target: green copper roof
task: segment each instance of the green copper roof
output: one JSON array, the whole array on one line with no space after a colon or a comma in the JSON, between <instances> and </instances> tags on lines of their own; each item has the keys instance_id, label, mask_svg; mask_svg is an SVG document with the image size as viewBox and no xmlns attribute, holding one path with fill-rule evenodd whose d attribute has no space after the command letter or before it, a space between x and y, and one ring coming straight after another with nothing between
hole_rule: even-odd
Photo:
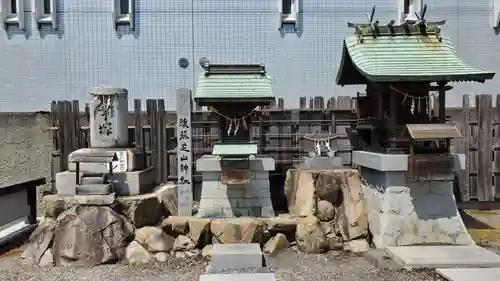
<instances>
[{"instance_id":1,"label":"green copper roof","mask_svg":"<svg viewBox=\"0 0 500 281\"><path fill-rule=\"evenodd\" d=\"M425 82L448 81L474 81L483 82L494 77L494 73L481 70L470 66L458 57L450 39L441 37L439 27L434 25L427 29L427 34L423 34L418 26L409 26L409 30L404 31L403 27L397 26L395 30L385 26L380 26L378 36L374 36L371 27L361 25L356 34L345 39L343 49L342 60L336 81L340 85L348 85L367 84L367 82L393 82L418 81Z\"/></svg>"},{"instance_id":2,"label":"green copper roof","mask_svg":"<svg viewBox=\"0 0 500 281\"><path fill-rule=\"evenodd\" d=\"M213 149L212 155L221 156L244 156L253 155L257 154L258 148L257 144L214 144Z\"/></svg>"},{"instance_id":3,"label":"green copper roof","mask_svg":"<svg viewBox=\"0 0 500 281\"><path fill-rule=\"evenodd\" d=\"M264 66L257 65L211 65L206 68L206 72L200 76L194 98L195 101L201 104L213 102L229 102L233 101L242 102L249 102L254 101L258 102L269 103L275 99L272 89L272 85L271 78L266 75Z\"/></svg>"}]
</instances>

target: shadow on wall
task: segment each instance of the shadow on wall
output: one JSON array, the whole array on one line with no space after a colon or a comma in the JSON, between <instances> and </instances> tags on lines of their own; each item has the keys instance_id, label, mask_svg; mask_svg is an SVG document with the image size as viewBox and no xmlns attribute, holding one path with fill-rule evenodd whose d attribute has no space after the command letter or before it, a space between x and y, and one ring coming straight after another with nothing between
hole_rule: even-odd
<instances>
[{"instance_id":1,"label":"shadow on wall","mask_svg":"<svg viewBox=\"0 0 500 281\"><path fill-rule=\"evenodd\" d=\"M51 175L51 164L52 140L50 132L48 129L51 125L49 113L0 113L0 182L24 180L31 178L46 177L48 184L39 187L37 194L38 210L40 214L42 192L46 190L50 189Z\"/></svg>"}]
</instances>

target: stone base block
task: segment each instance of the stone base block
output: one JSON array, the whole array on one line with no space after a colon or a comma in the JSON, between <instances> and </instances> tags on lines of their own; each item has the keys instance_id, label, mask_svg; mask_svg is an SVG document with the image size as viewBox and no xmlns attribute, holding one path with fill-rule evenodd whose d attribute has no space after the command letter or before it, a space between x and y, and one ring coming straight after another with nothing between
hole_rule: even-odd
<instances>
[{"instance_id":1,"label":"stone base block","mask_svg":"<svg viewBox=\"0 0 500 281\"><path fill-rule=\"evenodd\" d=\"M469 281L473 280L490 281L495 281L499 279L500 273L500 268L443 268L439 269L436 269L436 272L448 280L453 281Z\"/></svg>"},{"instance_id":2,"label":"stone base block","mask_svg":"<svg viewBox=\"0 0 500 281\"><path fill-rule=\"evenodd\" d=\"M213 246L211 263L209 272L214 273L219 272L224 270L265 267L265 260L259 244L255 243L249 244L216 244Z\"/></svg>"},{"instance_id":3,"label":"stone base block","mask_svg":"<svg viewBox=\"0 0 500 281\"><path fill-rule=\"evenodd\" d=\"M475 268L500 267L500 256L490 251L475 245L467 246L419 246L397 247L388 247L386 250L387 254L398 264L403 267L408 269L419 268ZM472 280L485 280L480 278L476 278Z\"/></svg>"},{"instance_id":4,"label":"stone base block","mask_svg":"<svg viewBox=\"0 0 500 281\"><path fill-rule=\"evenodd\" d=\"M154 188L156 177L156 170L153 168L149 168L144 170L131 172L117 173L113 173L115 192L117 196L122 196L137 195L149 192ZM76 172L65 171L56 174L56 189L58 195L76 195Z\"/></svg>"},{"instance_id":5,"label":"stone base block","mask_svg":"<svg viewBox=\"0 0 500 281\"><path fill-rule=\"evenodd\" d=\"M256 280L263 281L276 281L275 277L273 273L233 273L231 274L207 274L201 275L199 281L232 281L236 280L241 281L252 281Z\"/></svg>"},{"instance_id":6,"label":"stone base block","mask_svg":"<svg viewBox=\"0 0 500 281\"><path fill-rule=\"evenodd\" d=\"M59 207L61 209L58 213L68 208L72 205L86 205L105 206L112 205L115 201L116 197L114 193L106 195L75 195L67 196L51 195L47 195L43 197L43 201L46 209L52 209L58 204L57 200L58 201L64 204ZM58 217L56 213L53 217ZM46 216L52 217L46 213Z\"/></svg>"},{"instance_id":7,"label":"stone base block","mask_svg":"<svg viewBox=\"0 0 500 281\"><path fill-rule=\"evenodd\" d=\"M209 155L205 155L200 158L196 161L196 170L199 172L221 172L221 164L220 160L218 156ZM270 171L274 171L275 167L275 159L268 157L249 159L249 170L253 172L258 171L263 171L267 172Z\"/></svg>"},{"instance_id":8,"label":"stone base block","mask_svg":"<svg viewBox=\"0 0 500 281\"><path fill-rule=\"evenodd\" d=\"M113 172L121 172L143 170L145 167L145 158L146 156L144 151L140 149L136 148L83 148L68 154L68 169L73 172L76 171L76 163L72 163L72 157L74 153L82 154L98 150L112 151L116 152L119 160L113 163ZM109 170L109 165L105 163L80 163L80 172L99 173L107 173Z\"/></svg>"},{"instance_id":9,"label":"stone base block","mask_svg":"<svg viewBox=\"0 0 500 281\"><path fill-rule=\"evenodd\" d=\"M215 218L240 217L242 216L259 217L274 217L274 212L270 195L269 179L260 179L250 180L249 184L245 185L226 185L221 183L215 175L209 181L209 175L204 175L205 179L202 184L202 191L199 209L197 215L198 217ZM213 172L204 172L204 174Z\"/></svg>"},{"instance_id":10,"label":"stone base block","mask_svg":"<svg viewBox=\"0 0 500 281\"><path fill-rule=\"evenodd\" d=\"M304 157L304 161L302 165L301 164L301 168L312 169L325 169L329 170L334 169L341 169L343 168L342 159L339 157L335 157L331 158L327 157L313 157L315 158L308 157Z\"/></svg>"},{"instance_id":11,"label":"stone base block","mask_svg":"<svg viewBox=\"0 0 500 281\"><path fill-rule=\"evenodd\" d=\"M455 245L473 245L474 243L467 231L458 211L453 192L453 182L449 181L417 182L406 182L406 172L399 171L391 172L382 172L371 169L361 168L362 176L368 185L363 187L363 191L368 207L368 220L374 243L377 248L383 248L393 246L404 246L428 244Z\"/></svg>"}]
</instances>

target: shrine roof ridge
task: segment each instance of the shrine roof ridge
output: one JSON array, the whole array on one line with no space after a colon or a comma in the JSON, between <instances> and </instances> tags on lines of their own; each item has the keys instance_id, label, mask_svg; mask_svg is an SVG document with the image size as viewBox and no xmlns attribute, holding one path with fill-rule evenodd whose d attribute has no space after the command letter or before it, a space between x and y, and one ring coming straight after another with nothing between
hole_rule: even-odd
<instances>
[{"instance_id":1,"label":"shrine roof ridge","mask_svg":"<svg viewBox=\"0 0 500 281\"><path fill-rule=\"evenodd\" d=\"M216 75L237 75L241 74L248 75L257 74L262 76L266 76L266 67L262 64L208 64L204 66L205 70L205 76Z\"/></svg>"}]
</instances>

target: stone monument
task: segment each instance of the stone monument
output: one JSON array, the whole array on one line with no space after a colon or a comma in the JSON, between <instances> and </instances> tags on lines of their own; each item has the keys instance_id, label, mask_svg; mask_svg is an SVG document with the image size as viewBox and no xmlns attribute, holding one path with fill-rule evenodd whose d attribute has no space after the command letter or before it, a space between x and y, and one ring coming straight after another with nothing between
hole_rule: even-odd
<instances>
[{"instance_id":1,"label":"stone monument","mask_svg":"<svg viewBox=\"0 0 500 281\"><path fill-rule=\"evenodd\" d=\"M155 184L155 167L146 167L145 151L139 148L132 148L129 142L126 119L128 112L128 90L119 88L93 88L90 92L92 99L90 103L90 148L79 149L69 154L68 159L69 170L56 174L56 186L57 194L62 196L81 195L99 195L114 194L118 196L125 196L142 194L151 191Z\"/></svg>"},{"instance_id":2,"label":"stone monument","mask_svg":"<svg viewBox=\"0 0 500 281\"><path fill-rule=\"evenodd\" d=\"M205 72L200 79L194 99L200 106L209 106L219 117L219 142L214 144L212 155L204 156L197 160L195 169L203 174L202 191L200 204L197 217L221 218L245 216L260 217L274 217L274 212L270 196L269 171L275 170L275 162L273 158L257 155L258 149L257 144L251 141L250 126L257 107L268 105L275 100L271 85L271 80L266 74L265 66L259 65L220 65L210 64L205 66Z\"/></svg>"}]
</instances>

